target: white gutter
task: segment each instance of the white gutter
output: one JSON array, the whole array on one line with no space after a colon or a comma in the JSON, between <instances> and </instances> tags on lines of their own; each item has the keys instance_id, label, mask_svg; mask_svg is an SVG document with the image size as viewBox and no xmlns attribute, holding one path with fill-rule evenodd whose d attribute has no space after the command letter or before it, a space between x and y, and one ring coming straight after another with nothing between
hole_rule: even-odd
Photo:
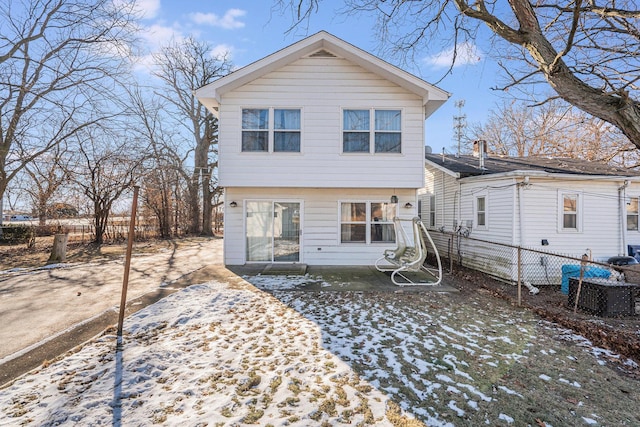
<instances>
[{"instance_id":1,"label":"white gutter","mask_svg":"<svg viewBox=\"0 0 640 427\"><path fill-rule=\"evenodd\" d=\"M552 173L541 171L526 171L520 170L501 173L478 175L471 176L460 178L461 181L467 181L499 179L507 177L521 177L528 176L538 178L545 178L571 180L581 181L582 180L593 180L612 181L614 182L624 180L631 182L640 182L640 176L630 176L618 175L619 176L604 175L565 174Z\"/></svg>"}]
</instances>

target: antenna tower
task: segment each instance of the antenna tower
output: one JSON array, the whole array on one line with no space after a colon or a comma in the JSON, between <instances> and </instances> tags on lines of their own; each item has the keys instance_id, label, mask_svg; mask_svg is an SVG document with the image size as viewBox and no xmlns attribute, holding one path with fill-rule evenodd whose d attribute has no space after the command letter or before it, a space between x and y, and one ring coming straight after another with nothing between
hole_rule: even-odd
<instances>
[{"instance_id":1,"label":"antenna tower","mask_svg":"<svg viewBox=\"0 0 640 427\"><path fill-rule=\"evenodd\" d=\"M453 126L454 130L454 134L457 141L457 151L456 156L460 156L461 148L461 143L464 133L466 126L466 115L462 113L462 109L465 104L465 99L461 99L456 101L454 105L458 110L458 115L454 116L454 124Z\"/></svg>"}]
</instances>

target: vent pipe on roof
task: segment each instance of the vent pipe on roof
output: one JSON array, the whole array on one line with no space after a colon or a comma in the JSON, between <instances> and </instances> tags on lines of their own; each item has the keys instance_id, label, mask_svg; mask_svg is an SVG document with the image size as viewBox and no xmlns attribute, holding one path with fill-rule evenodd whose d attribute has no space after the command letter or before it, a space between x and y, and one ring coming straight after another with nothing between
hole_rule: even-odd
<instances>
[{"instance_id":1,"label":"vent pipe on roof","mask_svg":"<svg viewBox=\"0 0 640 427\"><path fill-rule=\"evenodd\" d=\"M473 144L473 153L474 157L479 157L479 168L483 170L485 169L484 164L484 160L487 155L487 145L485 140L476 140Z\"/></svg>"}]
</instances>

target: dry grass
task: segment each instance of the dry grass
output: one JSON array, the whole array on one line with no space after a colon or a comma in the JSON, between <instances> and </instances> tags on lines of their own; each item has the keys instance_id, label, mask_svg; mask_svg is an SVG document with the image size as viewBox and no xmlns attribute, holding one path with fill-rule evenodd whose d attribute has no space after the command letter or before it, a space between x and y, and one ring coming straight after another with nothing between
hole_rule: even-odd
<instances>
[{"instance_id":1,"label":"dry grass","mask_svg":"<svg viewBox=\"0 0 640 427\"><path fill-rule=\"evenodd\" d=\"M48 237L37 237L35 247L28 248L24 245L0 246L0 262L3 270L18 268L37 268L46 264L53 244L53 236ZM83 263L95 261L106 261L122 258L126 252L127 242L98 245L90 243L69 242L67 249L67 263ZM165 250L172 250L191 245L195 242L204 240L209 238L191 237L172 240L150 240L138 242L134 242L134 253L139 254L146 253L148 254L155 253Z\"/></svg>"},{"instance_id":2,"label":"dry grass","mask_svg":"<svg viewBox=\"0 0 640 427\"><path fill-rule=\"evenodd\" d=\"M457 426L498 425L599 425L640 426L637 403L640 399L640 382L618 369L621 360L614 355L576 344L577 335L542 320L527 310L517 308L484 292L439 293L386 293L274 291L274 295L321 327L325 347L348 363L364 380L372 382L395 402L388 406L386 417L396 426L442 425L449 422ZM415 415L415 420L399 413L400 408Z\"/></svg>"}]
</instances>

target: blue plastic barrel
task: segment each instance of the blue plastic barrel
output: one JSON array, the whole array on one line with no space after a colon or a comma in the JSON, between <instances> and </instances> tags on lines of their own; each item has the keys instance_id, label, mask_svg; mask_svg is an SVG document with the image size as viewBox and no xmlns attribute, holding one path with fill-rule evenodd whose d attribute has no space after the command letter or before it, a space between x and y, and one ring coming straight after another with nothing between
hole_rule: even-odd
<instances>
[{"instance_id":1,"label":"blue plastic barrel","mask_svg":"<svg viewBox=\"0 0 640 427\"><path fill-rule=\"evenodd\" d=\"M563 265L561 268L562 273L561 290L562 294L568 294L569 290L569 277L580 278L580 265ZM600 278L609 278L611 273L610 271L602 268L591 266L585 266L583 272L583 278L589 278L593 277Z\"/></svg>"}]
</instances>

